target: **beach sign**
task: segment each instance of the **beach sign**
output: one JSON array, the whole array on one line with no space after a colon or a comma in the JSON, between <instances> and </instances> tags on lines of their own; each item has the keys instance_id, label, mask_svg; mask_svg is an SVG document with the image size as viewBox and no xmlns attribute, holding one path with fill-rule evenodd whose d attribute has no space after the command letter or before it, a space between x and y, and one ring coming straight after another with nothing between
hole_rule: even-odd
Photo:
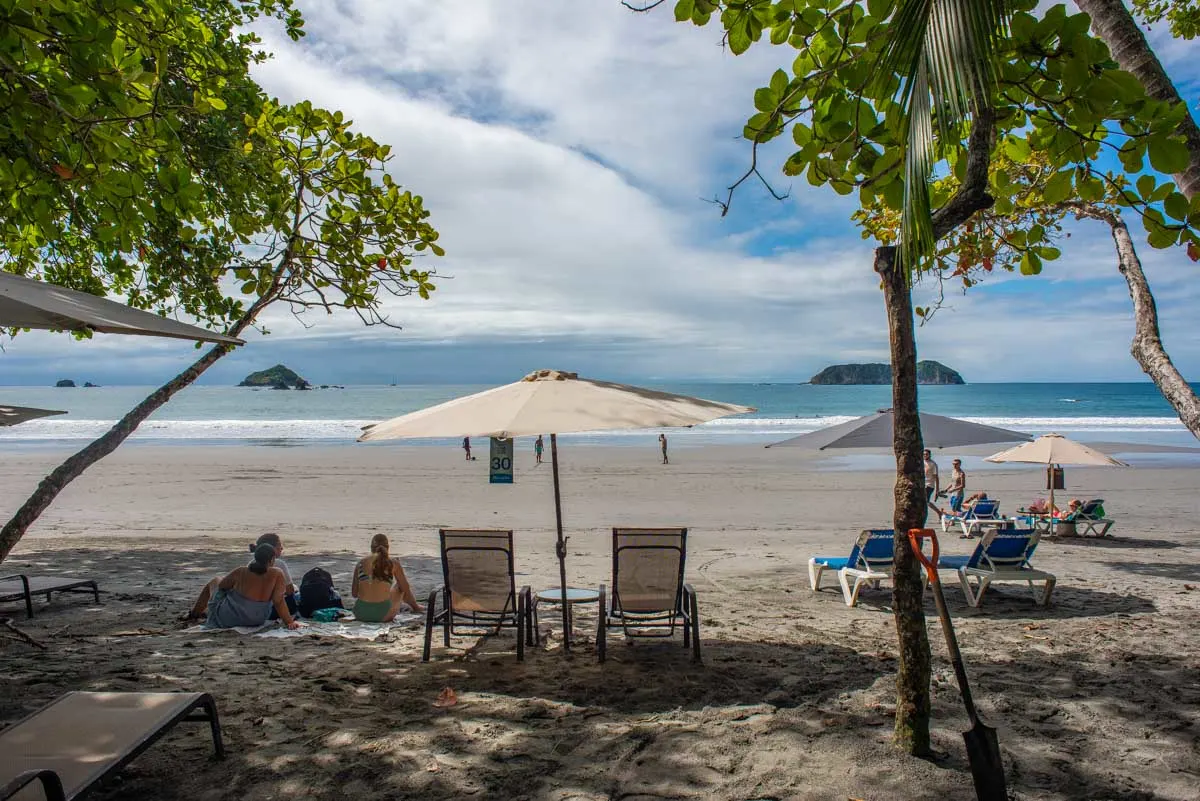
<instances>
[{"instance_id":1,"label":"beach sign","mask_svg":"<svg viewBox=\"0 0 1200 801\"><path fill-rule=\"evenodd\" d=\"M489 483L496 484L513 484L513 438L504 439L492 437L490 441L490 460Z\"/></svg>"}]
</instances>

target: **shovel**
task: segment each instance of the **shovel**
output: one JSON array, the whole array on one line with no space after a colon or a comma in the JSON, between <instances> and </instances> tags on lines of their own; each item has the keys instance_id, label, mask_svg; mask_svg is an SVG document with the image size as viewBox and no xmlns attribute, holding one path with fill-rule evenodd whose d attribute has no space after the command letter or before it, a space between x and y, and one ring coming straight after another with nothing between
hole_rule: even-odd
<instances>
[{"instance_id":1,"label":"shovel","mask_svg":"<svg viewBox=\"0 0 1200 801\"><path fill-rule=\"evenodd\" d=\"M939 558L939 549L936 534L933 529L909 529L908 536L913 552L925 568L934 591L936 605L964 705L971 723L971 729L963 733L970 768L978 801L1007 801L1007 789L996 729L985 724L980 718L974 705L965 669L940 582L936 565ZM926 557L921 548L920 540L927 536L932 542L932 557Z\"/></svg>"}]
</instances>

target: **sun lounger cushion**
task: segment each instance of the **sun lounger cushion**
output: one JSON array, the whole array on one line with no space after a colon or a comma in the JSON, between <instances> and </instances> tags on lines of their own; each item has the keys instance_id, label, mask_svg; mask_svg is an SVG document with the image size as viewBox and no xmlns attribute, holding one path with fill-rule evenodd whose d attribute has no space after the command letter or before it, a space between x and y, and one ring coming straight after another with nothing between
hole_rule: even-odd
<instances>
[{"instance_id":1,"label":"sun lounger cushion","mask_svg":"<svg viewBox=\"0 0 1200 801\"><path fill-rule=\"evenodd\" d=\"M986 533L972 554L968 556L941 556L938 561L938 570L952 570L956 572L969 605L975 607L979 606L989 585L998 581L1023 581L1027 583L1037 602L1043 606L1048 603L1056 581L1055 575L1032 568L1029 562L1038 544L1039 534L1031 529L1017 530L992 530ZM1040 595L1034 585L1040 581L1043 585Z\"/></svg>"},{"instance_id":2,"label":"sun lounger cushion","mask_svg":"<svg viewBox=\"0 0 1200 801\"><path fill-rule=\"evenodd\" d=\"M136 757L176 724L184 720L202 720L210 723L217 755L224 755L215 703L211 696L205 693L69 692L30 716L0 732L0 787L28 771L51 770L60 778L67 800L80 795ZM36 781L12 796L22 801L45 798Z\"/></svg>"}]
</instances>

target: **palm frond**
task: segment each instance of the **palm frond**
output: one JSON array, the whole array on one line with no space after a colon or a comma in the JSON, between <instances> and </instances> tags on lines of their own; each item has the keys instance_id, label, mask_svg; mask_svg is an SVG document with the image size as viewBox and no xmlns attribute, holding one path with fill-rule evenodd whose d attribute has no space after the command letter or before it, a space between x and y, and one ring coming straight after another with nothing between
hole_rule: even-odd
<instances>
[{"instance_id":1,"label":"palm frond","mask_svg":"<svg viewBox=\"0 0 1200 801\"><path fill-rule=\"evenodd\" d=\"M901 260L909 270L934 250L928 183L934 163L937 137L946 143L960 135L958 127L978 102L990 104L997 88L1001 42L1006 36L1013 8L1013 0L900 0L890 23L878 74L878 87L885 87L897 75L901 82L898 100L907 119L908 136L905 148L905 195L900 242Z\"/></svg>"}]
</instances>

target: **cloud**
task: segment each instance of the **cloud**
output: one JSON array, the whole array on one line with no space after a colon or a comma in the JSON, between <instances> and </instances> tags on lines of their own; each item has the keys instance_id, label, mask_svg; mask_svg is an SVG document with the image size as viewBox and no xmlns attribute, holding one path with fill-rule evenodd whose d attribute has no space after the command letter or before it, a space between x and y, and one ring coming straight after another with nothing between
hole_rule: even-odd
<instances>
[{"instance_id":1,"label":"cloud","mask_svg":"<svg viewBox=\"0 0 1200 801\"><path fill-rule=\"evenodd\" d=\"M268 27L261 32L277 56L255 72L266 89L287 101L305 100L345 111L359 129L393 146L395 178L424 197L449 255L434 262L443 277L431 302L408 298L388 302L388 312L405 329L363 328L355 315L308 315L302 323L278 307L265 318L271 337L250 336L250 345L217 366L204 381L234 382L247 372L282 361L321 382L500 381L539 367L557 367L621 379L804 380L830 362L888 359L887 321L869 248L848 219L855 200L784 178L777 169L789 150L785 141L765 151L764 173L794 195L779 203L748 181L726 219L709 202L745 170L750 151L740 135L755 89L791 60L791 50L761 45L737 59L720 48L718 30L674 23L669 11L636 16L616 2L349 0L302 3L309 35L296 45ZM1039 277L998 276L964 296L950 294L945 308L917 333L922 356L948 362L975 380L1137 379L1141 373L1127 354L1133 321L1106 230L1089 223L1064 244L1064 258ZM8 383L42 383L64 370L103 383L152 382L173 376L195 354L185 346L99 337L86 345L22 334L3 355ZM1165 334L1185 372L1200 373L1200 359L1187 311L1200 297L1185 256L1153 254L1146 267L1160 298ZM915 302L929 303L932 287L921 286Z\"/></svg>"}]
</instances>

